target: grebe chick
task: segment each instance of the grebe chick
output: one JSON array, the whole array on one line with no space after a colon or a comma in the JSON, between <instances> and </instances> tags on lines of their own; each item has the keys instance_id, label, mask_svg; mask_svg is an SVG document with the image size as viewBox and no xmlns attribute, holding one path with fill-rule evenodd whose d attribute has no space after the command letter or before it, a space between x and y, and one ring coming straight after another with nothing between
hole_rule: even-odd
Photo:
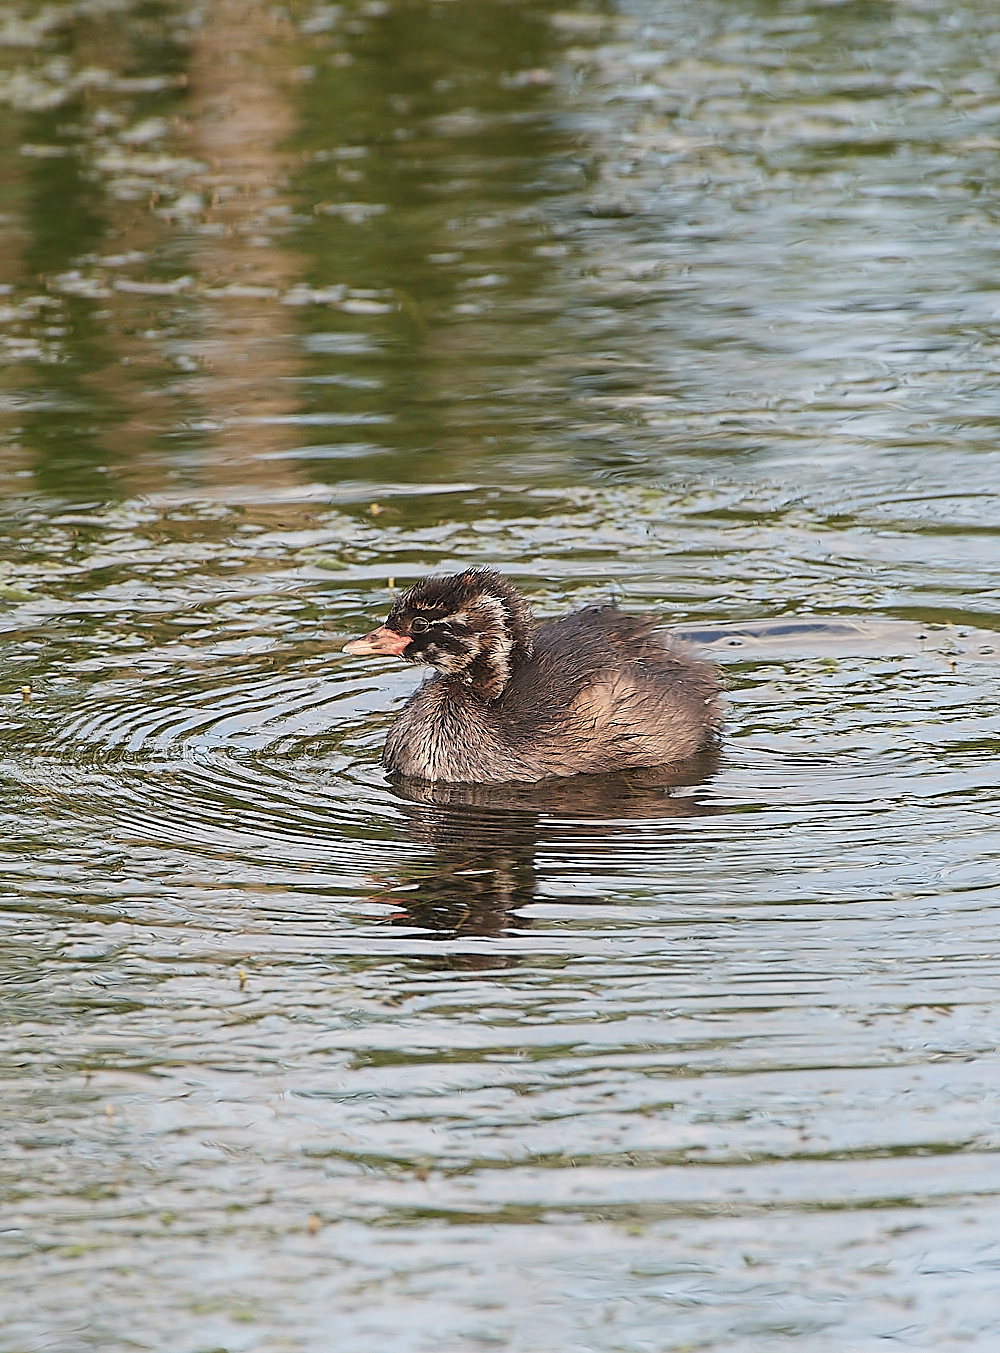
<instances>
[{"instance_id":1,"label":"grebe chick","mask_svg":"<svg viewBox=\"0 0 1000 1353\"><path fill-rule=\"evenodd\" d=\"M428 577L397 598L383 626L345 645L344 653L391 655L436 668L436 673L415 692L389 731L382 758L387 770L426 780L465 783L533 782L549 777L598 774L685 760L717 742L721 727L719 685L713 668L678 651L653 632L656 616L623 614L613 605L588 608L536 625L525 600L508 580L489 568L475 568L456 575Z\"/></svg>"}]
</instances>

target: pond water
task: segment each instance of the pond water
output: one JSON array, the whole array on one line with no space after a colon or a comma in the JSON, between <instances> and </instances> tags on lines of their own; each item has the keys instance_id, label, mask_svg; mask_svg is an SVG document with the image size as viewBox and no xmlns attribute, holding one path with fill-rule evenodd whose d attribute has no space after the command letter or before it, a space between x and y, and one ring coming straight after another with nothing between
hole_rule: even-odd
<instances>
[{"instance_id":1,"label":"pond water","mask_svg":"<svg viewBox=\"0 0 1000 1353\"><path fill-rule=\"evenodd\" d=\"M285 4L104 1L18 6L0 12L0 758L2 762L2 1350L186 1353L305 1350L829 1352L1000 1347L998 660L1000 656L1000 11L992 0L643 0ZM722 758L667 773L503 789L402 791L378 765L384 732L420 673L338 654L415 578L473 563L497 565L546 617L608 597L658 615L725 666L728 712Z\"/></svg>"}]
</instances>

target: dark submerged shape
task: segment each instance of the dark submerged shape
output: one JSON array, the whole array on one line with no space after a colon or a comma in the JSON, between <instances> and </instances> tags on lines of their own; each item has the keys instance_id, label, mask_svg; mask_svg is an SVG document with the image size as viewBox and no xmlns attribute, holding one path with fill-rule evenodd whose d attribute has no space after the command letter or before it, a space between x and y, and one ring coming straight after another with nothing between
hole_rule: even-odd
<instances>
[{"instance_id":1,"label":"dark submerged shape","mask_svg":"<svg viewBox=\"0 0 1000 1353\"><path fill-rule=\"evenodd\" d=\"M524 598L495 570L481 568L450 576L427 578L398 598L383 626L344 648L350 654L389 654L436 667L437 673L414 694L388 733L382 760L389 770L425 780L470 783L534 782L547 777L595 774L660 765L689 758L717 742L721 724L719 688L713 668L683 654L652 633L657 617L622 614L615 606L591 607L536 626Z\"/></svg>"}]
</instances>

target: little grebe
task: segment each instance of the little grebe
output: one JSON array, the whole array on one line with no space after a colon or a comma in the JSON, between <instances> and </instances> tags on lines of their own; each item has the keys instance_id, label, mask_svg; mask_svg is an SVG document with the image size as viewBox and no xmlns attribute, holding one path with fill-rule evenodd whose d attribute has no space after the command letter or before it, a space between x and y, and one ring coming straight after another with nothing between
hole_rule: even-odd
<instances>
[{"instance_id":1,"label":"little grebe","mask_svg":"<svg viewBox=\"0 0 1000 1353\"><path fill-rule=\"evenodd\" d=\"M688 758L716 742L721 724L718 681L711 667L674 650L652 632L656 617L621 614L614 605L591 607L536 626L525 600L507 579L485 567L455 575L427 578L398 598L383 626L345 645L345 654L381 654L435 667L438 673L417 690L389 731L382 759L388 770L430 781L462 783L534 782L549 777L603 773L664 764Z\"/></svg>"}]
</instances>

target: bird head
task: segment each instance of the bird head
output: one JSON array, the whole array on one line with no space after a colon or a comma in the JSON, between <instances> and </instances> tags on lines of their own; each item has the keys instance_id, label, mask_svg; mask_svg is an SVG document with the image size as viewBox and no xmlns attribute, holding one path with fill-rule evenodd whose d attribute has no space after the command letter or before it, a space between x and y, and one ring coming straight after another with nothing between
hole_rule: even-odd
<instances>
[{"instance_id":1,"label":"bird head","mask_svg":"<svg viewBox=\"0 0 1000 1353\"><path fill-rule=\"evenodd\" d=\"M517 664L532 654L532 618L527 604L510 582L490 568L477 568L453 575L428 577L410 589L396 601L383 626L346 645L343 651L352 655L381 654L398 656L409 662L429 665L471 687L487 701L500 696Z\"/></svg>"}]
</instances>

